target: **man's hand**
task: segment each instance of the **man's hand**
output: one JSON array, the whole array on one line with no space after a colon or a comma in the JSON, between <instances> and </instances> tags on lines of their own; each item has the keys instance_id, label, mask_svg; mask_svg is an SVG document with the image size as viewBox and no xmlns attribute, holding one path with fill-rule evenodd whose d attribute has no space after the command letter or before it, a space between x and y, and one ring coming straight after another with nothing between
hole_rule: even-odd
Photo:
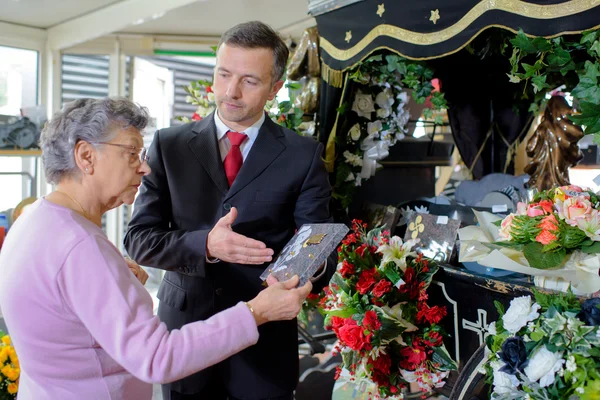
<instances>
[{"instance_id":1,"label":"man's hand","mask_svg":"<svg viewBox=\"0 0 600 400\"><path fill-rule=\"evenodd\" d=\"M144 286L149 276L146 271L136 263L136 262L131 259L125 256L125 260L130 270L139 281L143 284Z\"/></svg>"},{"instance_id":2,"label":"man's hand","mask_svg":"<svg viewBox=\"0 0 600 400\"><path fill-rule=\"evenodd\" d=\"M231 227L237 217L237 210L234 206L230 212L219 220L213 229L209 232L206 245L207 253L207 257L212 258L217 258L223 261L235 263L259 265L272 260L273 250L266 247L264 243L244 236L234 232Z\"/></svg>"}]
</instances>

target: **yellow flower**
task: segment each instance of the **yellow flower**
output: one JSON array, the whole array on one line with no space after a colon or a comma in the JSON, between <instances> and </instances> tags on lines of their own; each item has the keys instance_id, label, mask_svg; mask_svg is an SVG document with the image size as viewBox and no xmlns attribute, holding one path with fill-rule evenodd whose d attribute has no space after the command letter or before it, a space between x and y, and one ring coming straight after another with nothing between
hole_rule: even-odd
<instances>
[{"instance_id":1,"label":"yellow flower","mask_svg":"<svg viewBox=\"0 0 600 400\"><path fill-rule=\"evenodd\" d=\"M16 352L14 349L15 348L10 347L8 351L8 354L12 363L14 364L18 364L19 362Z\"/></svg>"},{"instance_id":2,"label":"yellow flower","mask_svg":"<svg viewBox=\"0 0 600 400\"><path fill-rule=\"evenodd\" d=\"M9 365L5 365L0 371L4 376L8 377L12 372L13 368Z\"/></svg>"},{"instance_id":3,"label":"yellow flower","mask_svg":"<svg viewBox=\"0 0 600 400\"><path fill-rule=\"evenodd\" d=\"M8 346L11 345L11 340L9 335L7 335L3 336L0 340L3 341L1 342Z\"/></svg>"},{"instance_id":4,"label":"yellow flower","mask_svg":"<svg viewBox=\"0 0 600 400\"><path fill-rule=\"evenodd\" d=\"M8 347L2 347L0 350L0 365L3 365L7 360L9 356L9 351Z\"/></svg>"},{"instance_id":5,"label":"yellow flower","mask_svg":"<svg viewBox=\"0 0 600 400\"><path fill-rule=\"evenodd\" d=\"M5 376L11 381L17 381L19 378L20 373L20 369L18 368L14 368Z\"/></svg>"},{"instance_id":6,"label":"yellow flower","mask_svg":"<svg viewBox=\"0 0 600 400\"><path fill-rule=\"evenodd\" d=\"M8 383L7 389L9 393L9 394L13 394L17 393L18 389L18 385L15 383L10 383L9 385Z\"/></svg>"}]
</instances>

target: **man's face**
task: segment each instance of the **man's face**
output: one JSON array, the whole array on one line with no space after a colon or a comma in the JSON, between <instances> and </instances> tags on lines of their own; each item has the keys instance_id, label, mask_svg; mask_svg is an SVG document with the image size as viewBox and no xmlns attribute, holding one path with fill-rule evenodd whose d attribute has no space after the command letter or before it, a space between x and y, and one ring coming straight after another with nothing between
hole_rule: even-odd
<instances>
[{"instance_id":1,"label":"man's face","mask_svg":"<svg viewBox=\"0 0 600 400\"><path fill-rule=\"evenodd\" d=\"M274 58L272 50L266 48L246 49L224 44L218 49L213 86L212 86L218 110L218 114L222 121L231 128L241 132L253 124L261 118L266 102L273 99L283 84L282 80L273 83L272 75L274 63Z\"/></svg>"}]
</instances>

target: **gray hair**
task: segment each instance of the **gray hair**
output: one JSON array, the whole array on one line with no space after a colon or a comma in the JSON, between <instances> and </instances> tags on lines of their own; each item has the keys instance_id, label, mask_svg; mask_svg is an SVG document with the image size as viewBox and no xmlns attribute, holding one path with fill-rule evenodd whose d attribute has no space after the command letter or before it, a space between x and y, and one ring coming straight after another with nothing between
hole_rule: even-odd
<instances>
[{"instance_id":1,"label":"gray hair","mask_svg":"<svg viewBox=\"0 0 600 400\"><path fill-rule=\"evenodd\" d=\"M115 134L113 128L117 127L123 129L131 127L142 131L148 123L149 117L148 110L124 98L104 98L102 99L81 99L65 104L62 110L56 113L46 125L41 133L40 144L47 181L56 184L64 178L79 173L74 158L75 145L80 141L95 142L109 141Z\"/></svg>"},{"instance_id":2,"label":"gray hair","mask_svg":"<svg viewBox=\"0 0 600 400\"><path fill-rule=\"evenodd\" d=\"M231 28L223 34L218 45L218 48L225 44L246 49L266 48L273 51L274 61L273 72L272 70L273 83L281 79L283 76L289 55L289 49L279 35L269 26L259 21L251 21L245 23L239 24Z\"/></svg>"}]
</instances>

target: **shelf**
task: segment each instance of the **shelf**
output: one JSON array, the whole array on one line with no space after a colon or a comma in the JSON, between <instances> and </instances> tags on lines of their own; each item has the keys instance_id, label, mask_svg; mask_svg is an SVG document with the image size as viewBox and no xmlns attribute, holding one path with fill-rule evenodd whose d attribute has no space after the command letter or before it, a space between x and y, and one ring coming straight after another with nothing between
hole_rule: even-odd
<instances>
[{"instance_id":1,"label":"shelf","mask_svg":"<svg viewBox=\"0 0 600 400\"><path fill-rule=\"evenodd\" d=\"M0 156L41 156L41 149L0 149Z\"/></svg>"}]
</instances>

